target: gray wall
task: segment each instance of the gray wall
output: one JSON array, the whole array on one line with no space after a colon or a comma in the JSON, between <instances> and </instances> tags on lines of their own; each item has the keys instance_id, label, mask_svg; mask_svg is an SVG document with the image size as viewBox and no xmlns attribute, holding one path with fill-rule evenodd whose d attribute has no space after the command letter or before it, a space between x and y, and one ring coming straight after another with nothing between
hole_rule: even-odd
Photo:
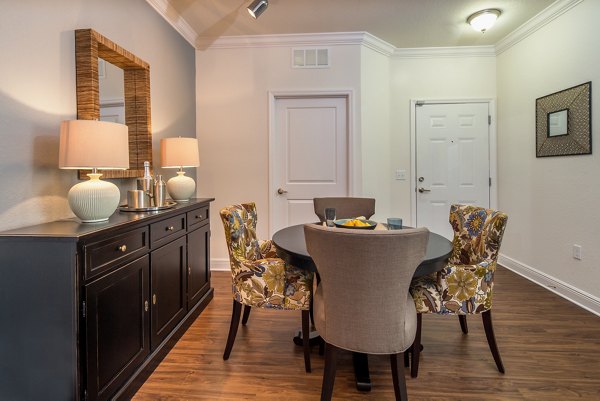
<instances>
[{"instance_id":1,"label":"gray wall","mask_svg":"<svg viewBox=\"0 0 600 401\"><path fill-rule=\"evenodd\" d=\"M50 1L22 0L8 4L8 0L0 0L0 47L2 54L0 71L0 230L40 223L73 216L65 199L69 188L78 181L76 171L58 169L58 141L59 127L62 120L76 118L76 97L74 51L74 29L92 28L138 56L150 64L154 165L159 166L159 146L161 137L184 136L195 136L195 50L143 0L56 0ZM134 180L115 180L125 198L126 190L134 187ZM174 170L165 170L164 174L168 177L175 175ZM190 168L186 175L196 176Z\"/></svg>"}]
</instances>

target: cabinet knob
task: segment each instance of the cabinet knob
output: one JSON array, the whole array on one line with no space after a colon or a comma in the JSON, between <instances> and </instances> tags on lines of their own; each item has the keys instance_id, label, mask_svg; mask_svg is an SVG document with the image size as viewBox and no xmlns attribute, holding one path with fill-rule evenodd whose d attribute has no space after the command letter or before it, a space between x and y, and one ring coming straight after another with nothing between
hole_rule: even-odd
<instances>
[{"instance_id":1,"label":"cabinet knob","mask_svg":"<svg viewBox=\"0 0 600 401\"><path fill-rule=\"evenodd\" d=\"M144 308L147 313L149 309L149 305L147 299L144 303Z\"/></svg>"},{"instance_id":2,"label":"cabinet knob","mask_svg":"<svg viewBox=\"0 0 600 401\"><path fill-rule=\"evenodd\" d=\"M124 244L120 246L119 245L118 250L122 252L126 252L127 248L128 247Z\"/></svg>"},{"instance_id":3,"label":"cabinet knob","mask_svg":"<svg viewBox=\"0 0 600 401\"><path fill-rule=\"evenodd\" d=\"M154 305L156 305L157 301L157 299L156 294L153 294L152 299L153 306Z\"/></svg>"},{"instance_id":4,"label":"cabinet knob","mask_svg":"<svg viewBox=\"0 0 600 401\"><path fill-rule=\"evenodd\" d=\"M189 266L187 267L188 273L188 275L191 275L191 267Z\"/></svg>"},{"instance_id":5,"label":"cabinet knob","mask_svg":"<svg viewBox=\"0 0 600 401\"><path fill-rule=\"evenodd\" d=\"M197 219L201 219L204 217L201 215L196 215L195 218Z\"/></svg>"},{"instance_id":6,"label":"cabinet knob","mask_svg":"<svg viewBox=\"0 0 600 401\"><path fill-rule=\"evenodd\" d=\"M174 227L172 226L168 226L167 228L166 226L166 231L173 231L174 229Z\"/></svg>"}]
</instances>

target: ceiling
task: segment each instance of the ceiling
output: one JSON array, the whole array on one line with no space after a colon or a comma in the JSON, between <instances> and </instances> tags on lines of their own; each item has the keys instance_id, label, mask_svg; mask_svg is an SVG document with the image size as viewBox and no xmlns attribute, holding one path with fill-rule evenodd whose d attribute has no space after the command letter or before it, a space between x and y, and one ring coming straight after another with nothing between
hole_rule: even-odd
<instances>
[{"instance_id":1,"label":"ceiling","mask_svg":"<svg viewBox=\"0 0 600 401\"><path fill-rule=\"evenodd\" d=\"M368 32L399 48L470 46L493 45L555 1L551 0L269 0L269 8L255 21L245 10L252 0L166 0L168 4L167 12L171 19L183 18L195 32L199 40L211 42L223 36L337 32ZM465 22L469 14L486 8L497 8L503 11L495 26L484 34L475 31Z\"/></svg>"}]
</instances>

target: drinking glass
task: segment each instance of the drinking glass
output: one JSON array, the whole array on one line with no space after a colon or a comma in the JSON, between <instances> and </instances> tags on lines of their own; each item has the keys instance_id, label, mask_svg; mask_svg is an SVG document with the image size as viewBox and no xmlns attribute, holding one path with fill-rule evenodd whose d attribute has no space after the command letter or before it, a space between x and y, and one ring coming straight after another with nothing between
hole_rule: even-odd
<instances>
[{"instance_id":1,"label":"drinking glass","mask_svg":"<svg viewBox=\"0 0 600 401\"><path fill-rule=\"evenodd\" d=\"M387 222L388 230L395 230L402 229L403 227L402 218L387 218Z\"/></svg>"},{"instance_id":2,"label":"drinking glass","mask_svg":"<svg viewBox=\"0 0 600 401\"><path fill-rule=\"evenodd\" d=\"M336 218L336 212L335 208L325 208L324 212L326 221L326 225L329 227L333 227L334 226L334 222L333 222Z\"/></svg>"}]
</instances>

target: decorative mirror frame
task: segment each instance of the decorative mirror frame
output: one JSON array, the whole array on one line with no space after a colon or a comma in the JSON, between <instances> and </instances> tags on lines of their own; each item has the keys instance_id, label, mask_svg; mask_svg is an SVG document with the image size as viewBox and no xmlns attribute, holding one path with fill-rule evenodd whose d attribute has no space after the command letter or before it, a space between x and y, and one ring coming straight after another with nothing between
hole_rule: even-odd
<instances>
[{"instance_id":1,"label":"decorative mirror frame","mask_svg":"<svg viewBox=\"0 0 600 401\"><path fill-rule=\"evenodd\" d=\"M586 83L570 88L536 99L536 157L542 157L592 154L591 133L591 81ZM549 127L550 121L550 114L567 110L567 134L551 136Z\"/></svg>"},{"instance_id":2,"label":"decorative mirror frame","mask_svg":"<svg viewBox=\"0 0 600 401\"><path fill-rule=\"evenodd\" d=\"M98 33L91 29L81 29L75 31L77 114L77 119L96 120L100 119L100 102L98 68L98 59L101 58L124 70L125 123L129 128L129 148L130 170L103 170L103 178L133 178L143 176L143 161L152 161L152 148L150 102L150 73L149 64L134 55ZM79 170L79 178L84 180L89 171Z\"/></svg>"}]
</instances>

